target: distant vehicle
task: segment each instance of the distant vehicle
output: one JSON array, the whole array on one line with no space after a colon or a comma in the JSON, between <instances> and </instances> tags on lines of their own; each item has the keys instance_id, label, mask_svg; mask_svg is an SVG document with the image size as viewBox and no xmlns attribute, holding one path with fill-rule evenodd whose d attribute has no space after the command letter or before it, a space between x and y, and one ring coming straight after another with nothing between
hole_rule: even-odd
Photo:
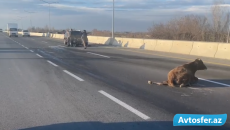
<instances>
[{"instance_id":1,"label":"distant vehicle","mask_svg":"<svg viewBox=\"0 0 230 130\"><path fill-rule=\"evenodd\" d=\"M62 32L56 32L56 34L65 34Z\"/></svg>"},{"instance_id":2,"label":"distant vehicle","mask_svg":"<svg viewBox=\"0 0 230 130\"><path fill-rule=\"evenodd\" d=\"M0 28L0 32L3 32L2 28L1 30Z\"/></svg>"},{"instance_id":3,"label":"distant vehicle","mask_svg":"<svg viewBox=\"0 0 230 130\"><path fill-rule=\"evenodd\" d=\"M17 23L8 23L7 26L7 32L10 38L12 36L18 37L18 27Z\"/></svg>"},{"instance_id":4,"label":"distant vehicle","mask_svg":"<svg viewBox=\"0 0 230 130\"><path fill-rule=\"evenodd\" d=\"M23 37L26 36L30 37L30 34L28 30L22 30L22 35Z\"/></svg>"},{"instance_id":5,"label":"distant vehicle","mask_svg":"<svg viewBox=\"0 0 230 130\"><path fill-rule=\"evenodd\" d=\"M64 35L64 45L71 46L71 47L75 46L76 48L76 46L83 45L82 42L81 38L82 34L82 32L81 31L77 31L69 30L71 31L66 31L66 33Z\"/></svg>"}]
</instances>

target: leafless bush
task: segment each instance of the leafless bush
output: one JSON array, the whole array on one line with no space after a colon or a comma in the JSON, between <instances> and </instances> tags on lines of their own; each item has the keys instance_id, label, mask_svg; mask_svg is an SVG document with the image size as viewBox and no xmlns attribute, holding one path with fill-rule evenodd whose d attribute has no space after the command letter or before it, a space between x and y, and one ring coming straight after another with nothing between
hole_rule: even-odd
<instances>
[{"instance_id":1,"label":"leafless bush","mask_svg":"<svg viewBox=\"0 0 230 130\"><path fill-rule=\"evenodd\" d=\"M92 29L91 35L98 36L105 36L110 37L111 36L111 32L109 31L104 30L104 31L99 30L95 29L93 31Z\"/></svg>"},{"instance_id":2,"label":"leafless bush","mask_svg":"<svg viewBox=\"0 0 230 130\"><path fill-rule=\"evenodd\" d=\"M226 7L224 2L221 0L219 0L214 2L214 7L213 5L211 9L212 15L212 24L213 26L210 31L213 32L213 39L211 40L216 41L225 41L226 39L226 35L228 30L229 20L229 14Z\"/></svg>"},{"instance_id":3,"label":"leafless bush","mask_svg":"<svg viewBox=\"0 0 230 130\"><path fill-rule=\"evenodd\" d=\"M208 25L206 21L207 21L207 18L201 16L189 15L176 19L174 19L165 24L159 23L161 24L155 24L150 28L149 29L150 36L153 38L162 39L182 40L204 40L204 31L207 30Z\"/></svg>"},{"instance_id":4,"label":"leafless bush","mask_svg":"<svg viewBox=\"0 0 230 130\"><path fill-rule=\"evenodd\" d=\"M50 31L51 33L64 33L64 30L60 30L53 28L52 27L49 31L49 27L47 26L43 27L44 28L40 27L31 27L27 29L31 32L44 33L46 33Z\"/></svg>"},{"instance_id":5,"label":"leafless bush","mask_svg":"<svg viewBox=\"0 0 230 130\"><path fill-rule=\"evenodd\" d=\"M211 20L208 20L208 18L204 16L194 15L190 15L184 16L180 18L173 19L168 22L164 24L160 23L161 24L153 24L152 28L151 26L148 31L151 37L152 38L161 39L180 40L201 41L223 42L227 41L227 34L229 22L229 13L228 13L224 3L222 2L224 1L218 0L220 1L215 1L213 6L211 8L211 12L212 16Z\"/></svg>"},{"instance_id":6,"label":"leafless bush","mask_svg":"<svg viewBox=\"0 0 230 130\"><path fill-rule=\"evenodd\" d=\"M150 38L150 35L149 37L148 32L116 32L114 33L115 37L119 37L134 38ZM93 31L92 29L91 35L96 36L102 36L111 37L112 33L111 31L103 30L105 31L95 29Z\"/></svg>"}]
</instances>

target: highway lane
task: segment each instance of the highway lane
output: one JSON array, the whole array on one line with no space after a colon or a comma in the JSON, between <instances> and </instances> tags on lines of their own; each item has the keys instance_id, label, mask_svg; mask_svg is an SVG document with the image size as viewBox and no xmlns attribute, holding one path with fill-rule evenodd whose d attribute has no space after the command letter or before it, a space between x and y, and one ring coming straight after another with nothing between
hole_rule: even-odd
<instances>
[{"instance_id":1,"label":"highway lane","mask_svg":"<svg viewBox=\"0 0 230 130\"><path fill-rule=\"evenodd\" d=\"M228 80L229 75L228 71L226 71L229 67L222 66L210 64L207 64L209 71L205 71L204 74L202 71L197 73L202 77L206 77L205 78L222 82L228 84L229 82L229 78ZM136 53L124 52L120 52L122 51L115 49L117 50L111 49L113 50L106 48L108 49L100 48L95 47L97 48L91 47L93 48L88 48L88 50L93 51L95 51L101 54L109 55L118 58L133 58L138 59L136 58L143 59L147 59L144 63L145 66L150 64L145 64L149 62L153 56L151 56L141 53ZM184 63L189 61L187 61L174 59L168 58L166 57L167 62L170 62L170 66L174 67L177 65L183 64ZM44 40L48 40L50 44L57 45L62 44L62 40L51 39L47 38L41 38ZM158 59L157 64L158 62L160 67L164 67L165 64L167 69L168 67L169 69L167 70L172 69L167 66L169 64L159 61ZM229 64L229 61L221 60L211 59L211 61L214 60L214 61L223 62L222 64ZM204 83L209 85L207 86L211 86L218 87L215 85L221 86L223 85L214 84L210 84L206 83ZM198 57L195 56L190 56L190 59L194 59ZM161 58L165 59L165 57L162 57L156 56L153 58ZM177 57L183 57L183 55L177 55ZM204 58L206 61L206 59L210 60L210 58ZM171 53L170 56L172 55ZM129 49L128 51L130 51ZM135 51L137 51L136 49ZM154 53L156 53L155 51ZM53 42L54 41L56 42ZM137 55L138 54L138 57ZM136 65L136 62L135 63ZM151 67L151 64L150 65ZM214 73L216 74L213 74Z\"/></svg>"},{"instance_id":2,"label":"highway lane","mask_svg":"<svg viewBox=\"0 0 230 130\"><path fill-rule=\"evenodd\" d=\"M22 44L45 58L51 61L63 69L67 69L71 72L75 73L79 76L84 79L86 84L87 83L91 85L83 87L90 91L99 92L99 90L103 90L118 98L151 117L150 121L171 121L175 113L210 113L214 114L229 113L229 102L228 98L229 88L206 82L202 82L199 84L207 86L196 89L179 89L177 88L173 89L165 87L160 87L152 85L150 87L147 83L148 79L159 81L164 80L168 71L169 70L177 65L184 63L186 61L144 54L138 55L136 53L119 50L116 48L92 47L85 50L81 48L64 48L57 45L62 45L60 39L59 42L51 39L35 37L29 38L20 38L11 38L14 40ZM213 66L219 68L219 73L211 74L218 79L223 78L228 82L228 73L225 67ZM151 122L151 127L157 127L152 124L158 124L158 126L165 123L165 128L169 128L171 122L155 123ZM208 79L209 74L202 72L197 75L207 79ZM126 116L128 121L133 121L133 117L136 120L141 120L131 113L132 119ZM114 110L115 104L105 105ZM63 86L67 81L60 81ZM141 127L147 129L148 128L146 124ZM122 115L124 114L118 108L119 113ZM117 122L122 122L122 120L118 118ZM100 98L105 98L103 94ZM224 73L220 72L225 69ZM31 66L30 62L27 66ZM104 112L103 108L100 112ZM203 130L207 128L199 128ZM60 92L63 90L59 88ZM105 119L112 124L109 120ZM95 53L101 55L95 55ZM58 77L54 77L55 80ZM107 57L99 56L102 55ZM36 74L38 77L41 76ZM32 66L37 67L41 66Z\"/></svg>"},{"instance_id":3,"label":"highway lane","mask_svg":"<svg viewBox=\"0 0 230 130\"><path fill-rule=\"evenodd\" d=\"M97 129L96 124L94 127L94 122L112 123L119 122L128 122L134 125L130 126L122 124L118 127L130 129L134 127L141 128L133 122L143 121L143 119L113 102L98 92L101 89L96 89L94 84L88 82L80 81L71 76L71 72L64 68L55 66L51 64L43 57L39 57L34 53L25 48L26 46L16 41L21 38L12 40L1 35L0 36L0 67L0 105L1 103L0 112L0 128L3 130L21 129L30 128L38 126L54 125L56 124L76 122L83 122L88 125L87 129ZM72 129L80 128L85 129L77 125L70 125ZM62 126L63 129L70 127L70 126ZM157 124L153 125L157 128ZM145 126L147 130L150 128Z\"/></svg>"}]
</instances>

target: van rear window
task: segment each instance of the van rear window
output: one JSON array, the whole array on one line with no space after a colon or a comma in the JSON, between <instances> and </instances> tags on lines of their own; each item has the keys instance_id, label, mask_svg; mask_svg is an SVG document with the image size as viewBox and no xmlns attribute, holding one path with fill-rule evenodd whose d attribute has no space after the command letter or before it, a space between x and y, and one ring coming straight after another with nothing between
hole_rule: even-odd
<instances>
[{"instance_id":1,"label":"van rear window","mask_svg":"<svg viewBox=\"0 0 230 130\"><path fill-rule=\"evenodd\" d=\"M71 35L81 35L81 31L73 31L72 30Z\"/></svg>"},{"instance_id":2,"label":"van rear window","mask_svg":"<svg viewBox=\"0 0 230 130\"><path fill-rule=\"evenodd\" d=\"M10 31L17 31L17 29L15 28L10 28Z\"/></svg>"}]
</instances>

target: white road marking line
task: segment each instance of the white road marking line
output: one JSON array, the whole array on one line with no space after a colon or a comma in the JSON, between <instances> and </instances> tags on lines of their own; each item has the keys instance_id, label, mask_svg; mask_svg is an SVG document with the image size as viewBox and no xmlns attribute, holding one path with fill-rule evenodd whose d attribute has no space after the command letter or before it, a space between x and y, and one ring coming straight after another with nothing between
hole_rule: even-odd
<instances>
[{"instance_id":1,"label":"white road marking line","mask_svg":"<svg viewBox=\"0 0 230 130\"><path fill-rule=\"evenodd\" d=\"M31 50L29 50L32 52L35 52Z\"/></svg>"},{"instance_id":2,"label":"white road marking line","mask_svg":"<svg viewBox=\"0 0 230 130\"><path fill-rule=\"evenodd\" d=\"M48 43L49 42L41 41L44 43Z\"/></svg>"},{"instance_id":3,"label":"white road marking line","mask_svg":"<svg viewBox=\"0 0 230 130\"><path fill-rule=\"evenodd\" d=\"M26 51L24 50L0 50L0 52L4 52L13 51Z\"/></svg>"},{"instance_id":4,"label":"white road marking line","mask_svg":"<svg viewBox=\"0 0 230 130\"><path fill-rule=\"evenodd\" d=\"M28 47L24 47L27 49L28 49Z\"/></svg>"},{"instance_id":5,"label":"white road marking line","mask_svg":"<svg viewBox=\"0 0 230 130\"><path fill-rule=\"evenodd\" d=\"M199 90L200 88L189 87L189 89L192 89Z\"/></svg>"},{"instance_id":6,"label":"white road marking line","mask_svg":"<svg viewBox=\"0 0 230 130\"><path fill-rule=\"evenodd\" d=\"M62 46L48 46L51 48L60 48Z\"/></svg>"},{"instance_id":7,"label":"white road marking line","mask_svg":"<svg viewBox=\"0 0 230 130\"><path fill-rule=\"evenodd\" d=\"M203 89L206 90L207 90L211 92L211 91L215 91L214 90L206 88Z\"/></svg>"},{"instance_id":8,"label":"white road marking line","mask_svg":"<svg viewBox=\"0 0 230 130\"><path fill-rule=\"evenodd\" d=\"M181 96L187 97L191 95L189 95L185 94L184 92Z\"/></svg>"},{"instance_id":9,"label":"white road marking line","mask_svg":"<svg viewBox=\"0 0 230 130\"><path fill-rule=\"evenodd\" d=\"M198 78L198 79L209 82L217 84L228 87L230 87L230 85L218 82L213 81L200 78Z\"/></svg>"},{"instance_id":10,"label":"white road marking line","mask_svg":"<svg viewBox=\"0 0 230 130\"><path fill-rule=\"evenodd\" d=\"M56 67L59 66L54 63L48 60L47 61L47 62Z\"/></svg>"},{"instance_id":11,"label":"white road marking line","mask_svg":"<svg viewBox=\"0 0 230 130\"><path fill-rule=\"evenodd\" d=\"M95 55L103 57L110 58L109 56L102 55L90 52L86 52L93 55Z\"/></svg>"},{"instance_id":12,"label":"white road marking line","mask_svg":"<svg viewBox=\"0 0 230 130\"><path fill-rule=\"evenodd\" d=\"M76 79L80 81L84 81L84 80L77 76L66 70L63 70L63 71Z\"/></svg>"},{"instance_id":13,"label":"white road marking line","mask_svg":"<svg viewBox=\"0 0 230 130\"><path fill-rule=\"evenodd\" d=\"M151 118L137 110L125 103L116 98L109 94L101 90L99 91L97 91L107 97L113 101L127 109L135 114L145 120L147 120Z\"/></svg>"},{"instance_id":14,"label":"white road marking line","mask_svg":"<svg viewBox=\"0 0 230 130\"><path fill-rule=\"evenodd\" d=\"M37 54L36 53L37 56L42 57L41 55Z\"/></svg>"}]
</instances>

